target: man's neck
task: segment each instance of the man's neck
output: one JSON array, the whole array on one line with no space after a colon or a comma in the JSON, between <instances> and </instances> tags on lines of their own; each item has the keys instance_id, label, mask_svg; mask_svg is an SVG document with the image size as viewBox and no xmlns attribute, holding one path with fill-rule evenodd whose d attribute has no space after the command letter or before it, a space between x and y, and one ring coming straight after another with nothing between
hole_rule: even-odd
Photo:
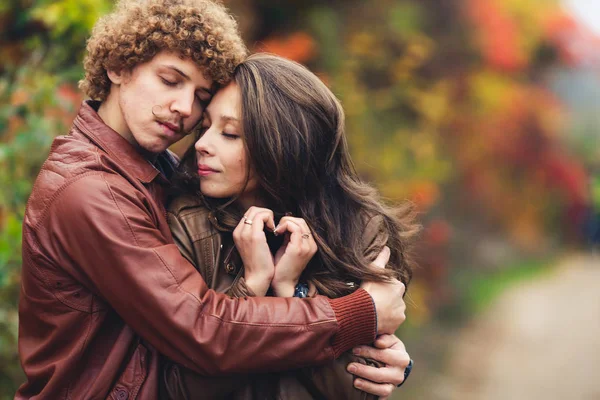
<instances>
[{"instance_id":1,"label":"man's neck","mask_svg":"<svg viewBox=\"0 0 600 400\"><path fill-rule=\"evenodd\" d=\"M97 112L102 121L136 148L146 159L152 163L156 161L159 154L151 153L141 148L133 136L124 118L118 103L118 95L114 92L119 90L113 85L107 99L101 103Z\"/></svg>"},{"instance_id":2,"label":"man's neck","mask_svg":"<svg viewBox=\"0 0 600 400\"><path fill-rule=\"evenodd\" d=\"M118 101L118 94L113 91L118 91L118 87L113 86L109 94L105 100L99 105L98 114L104 123L132 144L137 145L129 129L121 111Z\"/></svg>"}]
</instances>

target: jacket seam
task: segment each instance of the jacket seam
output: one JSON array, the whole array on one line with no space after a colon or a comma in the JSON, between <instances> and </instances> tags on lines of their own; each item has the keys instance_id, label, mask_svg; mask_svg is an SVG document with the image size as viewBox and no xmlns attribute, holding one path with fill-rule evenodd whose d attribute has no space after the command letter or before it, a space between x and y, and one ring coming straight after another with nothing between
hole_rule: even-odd
<instances>
[{"instance_id":1,"label":"jacket seam","mask_svg":"<svg viewBox=\"0 0 600 400\"><path fill-rule=\"evenodd\" d=\"M109 192L113 201L113 202L119 211L128 227L136 246L139 246L137 238L133 229L128 219L122 210L117 201L113 191L111 187L107 181L104 176L101 176L103 180L106 185Z\"/></svg>"},{"instance_id":2,"label":"jacket seam","mask_svg":"<svg viewBox=\"0 0 600 400\"><path fill-rule=\"evenodd\" d=\"M255 323L240 321L226 320L216 315L212 314L206 314L207 317L211 317L219 320L224 323L234 324L239 325L253 326L272 327L288 327L303 328L306 330L314 326L316 326L333 323L337 325L337 321L334 319L325 320L306 324L275 324Z\"/></svg>"},{"instance_id":3,"label":"jacket seam","mask_svg":"<svg viewBox=\"0 0 600 400\"><path fill-rule=\"evenodd\" d=\"M176 283L177 287L178 290L184 293L189 295L200 303L200 305L204 306L204 302L198 297L192 293L186 290L184 290L179 281L171 269L159 253L154 249L152 249L152 250L156 256L161 262L162 263L164 268L168 271L173 279ZM200 311L201 315L203 313L202 308Z\"/></svg>"},{"instance_id":4,"label":"jacket seam","mask_svg":"<svg viewBox=\"0 0 600 400\"><path fill-rule=\"evenodd\" d=\"M85 178L89 176L102 175L106 172L103 171L91 171L70 179L69 179L59 188L55 192L47 203L42 212L38 221L34 227L36 231L39 229L42 224L46 219L48 214L51 207L59 196L69 187L80 180Z\"/></svg>"}]
</instances>

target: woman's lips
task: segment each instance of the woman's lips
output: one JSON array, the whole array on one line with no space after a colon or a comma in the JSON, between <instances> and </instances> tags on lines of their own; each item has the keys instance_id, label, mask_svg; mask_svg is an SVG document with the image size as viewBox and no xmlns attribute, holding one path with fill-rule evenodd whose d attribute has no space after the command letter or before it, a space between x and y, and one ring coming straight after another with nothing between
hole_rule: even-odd
<instances>
[{"instance_id":1,"label":"woman's lips","mask_svg":"<svg viewBox=\"0 0 600 400\"><path fill-rule=\"evenodd\" d=\"M205 165L199 165L198 168L198 174L201 176L206 176L219 172L214 169Z\"/></svg>"}]
</instances>

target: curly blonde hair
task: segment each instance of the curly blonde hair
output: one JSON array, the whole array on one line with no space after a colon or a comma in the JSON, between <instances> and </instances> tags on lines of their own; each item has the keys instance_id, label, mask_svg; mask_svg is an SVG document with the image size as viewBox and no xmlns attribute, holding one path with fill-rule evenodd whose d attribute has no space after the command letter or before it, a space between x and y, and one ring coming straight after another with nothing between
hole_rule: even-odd
<instances>
[{"instance_id":1,"label":"curly blonde hair","mask_svg":"<svg viewBox=\"0 0 600 400\"><path fill-rule=\"evenodd\" d=\"M159 52L165 50L175 52L191 59L204 70L205 77L221 85L225 84L231 79L234 69L246 56L247 50L239 34L237 24L233 17L222 4L214 0L122 0L117 3L115 10L98 21L87 44L87 54L84 61L85 77L78 83L81 90L92 99L104 101L107 97L111 86L107 71L131 71L136 65L149 61Z\"/></svg>"}]
</instances>

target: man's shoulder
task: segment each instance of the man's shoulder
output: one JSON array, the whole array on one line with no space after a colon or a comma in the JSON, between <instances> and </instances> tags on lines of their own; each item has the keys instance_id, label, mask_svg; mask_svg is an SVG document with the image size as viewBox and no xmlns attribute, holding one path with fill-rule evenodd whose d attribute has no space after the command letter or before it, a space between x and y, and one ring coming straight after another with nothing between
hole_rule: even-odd
<instances>
[{"instance_id":1,"label":"man's shoulder","mask_svg":"<svg viewBox=\"0 0 600 400\"><path fill-rule=\"evenodd\" d=\"M60 198L69 197L71 202L83 201L87 198L91 199L104 197L111 186L126 186L128 191L131 187L126 179L105 166L101 160L98 147L88 141L68 135L58 137L54 140L51 150L36 179L27 206L27 212L29 220L39 220L51 204Z\"/></svg>"}]
</instances>

